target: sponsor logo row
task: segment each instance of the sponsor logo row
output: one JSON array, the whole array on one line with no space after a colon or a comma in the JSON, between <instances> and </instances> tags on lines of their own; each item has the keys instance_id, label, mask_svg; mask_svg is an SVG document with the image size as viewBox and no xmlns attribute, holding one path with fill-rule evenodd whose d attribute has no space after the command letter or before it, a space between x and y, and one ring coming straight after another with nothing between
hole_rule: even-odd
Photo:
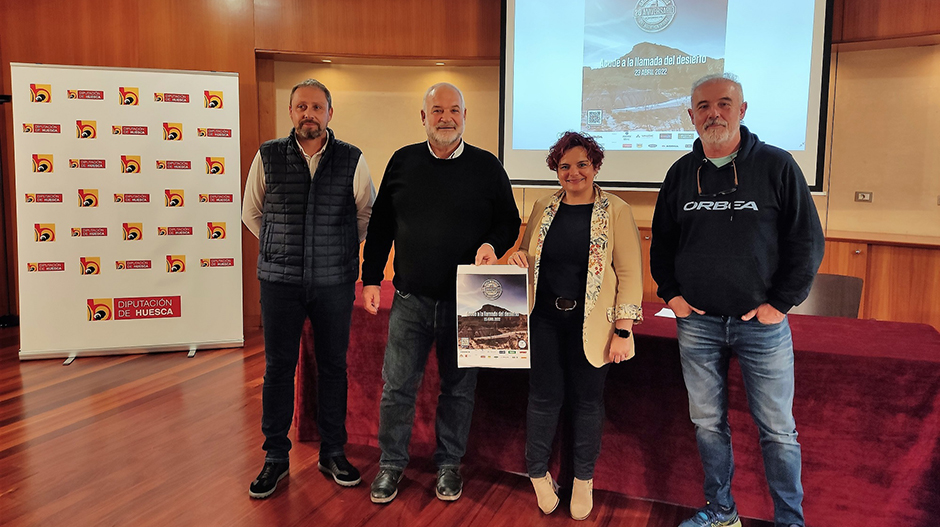
<instances>
[{"instance_id":1,"label":"sponsor logo row","mask_svg":"<svg viewBox=\"0 0 940 527\"><path fill-rule=\"evenodd\" d=\"M56 227L54 223L34 223L34 241L39 242L56 242ZM144 237L144 230L143 223L122 223L122 241L141 241ZM72 227L69 232L72 238L87 237L108 237L108 227ZM195 233L193 226L158 226L156 230L157 236L191 236ZM226 238L226 222L207 222L207 240L221 240Z\"/></svg>"},{"instance_id":2,"label":"sponsor logo row","mask_svg":"<svg viewBox=\"0 0 940 527\"><path fill-rule=\"evenodd\" d=\"M54 154L32 154L32 172L37 173L54 173L56 167ZM141 155L120 155L120 172L129 174L141 173L142 168ZM69 169L107 169L107 159L84 159L70 158L68 164ZM156 170L192 170L193 161L186 160L155 160L155 166ZM205 157L205 173L211 175L225 175L225 157Z\"/></svg>"},{"instance_id":3,"label":"sponsor logo row","mask_svg":"<svg viewBox=\"0 0 940 527\"><path fill-rule=\"evenodd\" d=\"M51 103L53 99L53 86L49 84L43 84L31 83L30 88L30 101L36 103ZM92 100L101 101L106 100L106 90L66 89L66 98L70 100ZM121 106L138 106L141 101L139 88L126 86L117 88L117 100ZM153 92L153 103L190 103L195 97L187 93ZM224 109L224 91L203 90L203 99L204 107L210 109Z\"/></svg>"},{"instance_id":4,"label":"sponsor logo row","mask_svg":"<svg viewBox=\"0 0 940 527\"><path fill-rule=\"evenodd\" d=\"M78 201L78 206L82 208L88 208L99 207L99 189L77 189ZM25 193L25 203L63 203L64 195L60 193ZM151 195L147 193L113 193L113 199L115 203L151 203ZM164 198L164 206L169 207L185 207L185 189L165 189ZM199 203L232 203L234 199L234 194L214 193L199 193L198 198Z\"/></svg>"},{"instance_id":5,"label":"sponsor logo row","mask_svg":"<svg viewBox=\"0 0 940 527\"><path fill-rule=\"evenodd\" d=\"M62 125L57 123L22 123L22 133L41 134L62 134ZM99 134L99 128L96 120L76 120L76 139L97 139ZM136 136L149 136L150 128L145 125L116 125L111 126L111 135ZM182 141L184 127L183 123L162 122L163 139L169 141ZM197 127L196 132L197 137L207 137L232 138L232 128Z\"/></svg>"},{"instance_id":6,"label":"sponsor logo row","mask_svg":"<svg viewBox=\"0 0 940 527\"><path fill-rule=\"evenodd\" d=\"M100 275L102 271L101 258L88 256L79 258L79 266L82 276ZM33 262L27 263L27 272L53 272L66 271L66 261L54 261L52 262ZM148 270L153 268L152 260L115 260L115 270ZM180 273L186 271L186 255L166 255L166 273ZM199 258L199 268L231 267L235 266L235 258Z\"/></svg>"}]
</instances>

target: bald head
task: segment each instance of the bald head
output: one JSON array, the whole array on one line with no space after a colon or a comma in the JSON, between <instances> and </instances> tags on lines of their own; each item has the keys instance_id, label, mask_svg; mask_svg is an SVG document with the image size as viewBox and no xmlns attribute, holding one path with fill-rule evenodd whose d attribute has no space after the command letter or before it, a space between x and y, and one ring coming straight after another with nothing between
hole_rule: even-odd
<instances>
[{"instance_id":1,"label":"bald head","mask_svg":"<svg viewBox=\"0 0 940 527\"><path fill-rule=\"evenodd\" d=\"M431 147L439 157L445 157L454 151L459 144L463 133L466 116L466 111L462 94L456 86L448 83L439 83L430 87L426 92L421 116Z\"/></svg>"}]
</instances>

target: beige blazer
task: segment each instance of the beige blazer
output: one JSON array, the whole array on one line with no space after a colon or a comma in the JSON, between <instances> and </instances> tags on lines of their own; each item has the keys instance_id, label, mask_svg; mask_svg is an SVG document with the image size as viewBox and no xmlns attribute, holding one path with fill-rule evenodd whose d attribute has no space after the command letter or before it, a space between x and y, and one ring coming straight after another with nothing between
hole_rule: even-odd
<instances>
[{"instance_id":1,"label":"beige blazer","mask_svg":"<svg viewBox=\"0 0 940 527\"><path fill-rule=\"evenodd\" d=\"M583 344L586 359L597 368L609 362L609 348L616 319L642 320L642 296L643 292L640 238L630 206L617 196L603 191L595 184L595 199L591 219L590 247L588 256L588 274L584 301ZM563 189L537 201L532 209L519 250L527 255L530 276L529 311L533 308L539 275L539 267L543 243L565 193ZM629 338L630 358L635 354L633 335Z\"/></svg>"}]
</instances>

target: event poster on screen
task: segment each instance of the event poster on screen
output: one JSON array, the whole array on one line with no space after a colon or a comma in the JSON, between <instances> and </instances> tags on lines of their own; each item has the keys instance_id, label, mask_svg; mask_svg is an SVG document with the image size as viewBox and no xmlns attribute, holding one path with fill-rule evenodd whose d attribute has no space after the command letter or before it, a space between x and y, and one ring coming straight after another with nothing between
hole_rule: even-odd
<instances>
[{"instance_id":1,"label":"event poster on screen","mask_svg":"<svg viewBox=\"0 0 940 527\"><path fill-rule=\"evenodd\" d=\"M669 0L642 0L629 9L618 9L623 0L587 0L585 4L583 77L582 82L582 130L598 138L608 150L656 148L662 150L688 150L695 137L695 131L687 112L689 105L689 87L698 79L706 75L723 73L728 4L726 0L698 0L694 2L676 2ZM611 17L610 13L622 13L617 17Z\"/></svg>"},{"instance_id":2,"label":"event poster on screen","mask_svg":"<svg viewBox=\"0 0 940 527\"><path fill-rule=\"evenodd\" d=\"M460 265L458 269L456 302L458 367L529 368L530 345L528 326L528 274L526 269L511 265L488 265L484 266Z\"/></svg>"}]
</instances>

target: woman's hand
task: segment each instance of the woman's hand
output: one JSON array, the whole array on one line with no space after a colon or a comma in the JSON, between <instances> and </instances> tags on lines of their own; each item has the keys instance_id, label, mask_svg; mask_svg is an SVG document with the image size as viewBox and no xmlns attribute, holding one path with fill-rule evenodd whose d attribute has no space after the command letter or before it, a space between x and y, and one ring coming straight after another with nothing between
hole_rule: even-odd
<instances>
[{"instance_id":1,"label":"woman's hand","mask_svg":"<svg viewBox=\"0 0 940 527\"><path fill-rule=\"evenodd\" d=\"M526 253L522 251L516 251L508 258L508 263L516 265L522 268L528 268L528 261Z\"/></svg>"},{"instance_id":2,"label":"woman's hand","mask_svg":"<svg viewBox=\"0 0 940 527\"><path fill-rule=\"evenodd\" d=\"M611 342L609 352L610 361L616 363L628 360L634 356L635 352L632 343L632 338L626 338L620 337L615 334L611 337ZM624 319L616 321L616 328L624 330L632 331L634 321L630 319Z\"/></svg>"}]
</instances>

